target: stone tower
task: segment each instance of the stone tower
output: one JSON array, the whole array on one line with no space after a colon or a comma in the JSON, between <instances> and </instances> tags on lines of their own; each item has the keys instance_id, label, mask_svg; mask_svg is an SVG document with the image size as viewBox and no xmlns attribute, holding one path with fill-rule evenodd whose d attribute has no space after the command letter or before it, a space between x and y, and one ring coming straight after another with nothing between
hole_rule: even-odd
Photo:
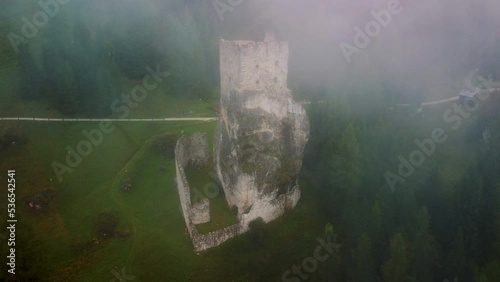
<instances>
[{"instance_id":1,"label":"stone tower","mask_svg":"<svg viewBox=\"0 0 500 282\"><path fill-rule=\"evenodd\" d=\"M220 44L220 49L221 59L220 63L221 77L221 94L227 96L231 90L242 90L265 91L276 94L287 91L288 59L289 54L288 45L286 42L275 41L273 34L267 34L265 42L241 41L228 41L222 40Z\"/></svg>"},{"instance_id":2,"label":"stone tower","mask_svg":"<svg viewBox=\"0 0 500 282\"><path fill-rule=\"evenodd\" d=\"M275 41L273 34L267 34L264 42L242 41L220 41L221 90L221 117L215 140L215 162L217 174L222 184L229 205L245 229L249 222L260 217L266 222L273 220L298 203L300 192L297 179L302 163L303 152L309 136L309 124L305 111L302 106L294 102L287 86L288 62L289 51L287 42Z\"/></svg>"}]
</instances>

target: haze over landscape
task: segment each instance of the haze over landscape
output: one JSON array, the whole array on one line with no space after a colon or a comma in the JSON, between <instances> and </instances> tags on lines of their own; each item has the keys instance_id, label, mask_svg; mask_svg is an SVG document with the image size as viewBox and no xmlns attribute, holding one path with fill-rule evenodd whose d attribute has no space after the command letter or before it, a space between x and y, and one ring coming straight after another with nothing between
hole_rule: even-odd
<instances>
[{"instance_id":1,"label":"haze over landscape","mask_svg":"<svg viewBox=\"0 0 500 282\"><path fill-rule=\"evenodd\" d=\"M209 0L50 0L30 1L0 0L0 184L0 225L1 281L351 281L355 282L454 281L495 282L500 275L500 2L492 0L383 0L361 1L335 0Z\"/></svg>"}]
</instances>

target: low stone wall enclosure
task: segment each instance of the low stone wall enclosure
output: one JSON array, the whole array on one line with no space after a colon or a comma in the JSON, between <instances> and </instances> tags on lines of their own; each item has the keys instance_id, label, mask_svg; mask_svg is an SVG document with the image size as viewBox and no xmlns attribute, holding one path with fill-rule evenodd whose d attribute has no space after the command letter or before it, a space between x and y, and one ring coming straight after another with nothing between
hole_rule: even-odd
<instances>
[{"instance_id":1,"label":"low stone wall enclosure","mask_svg":"<svg viewBox=\"0 0 500 282\"><path fill-rule=\"evenodd\" d=\"M200 234L197 230L195 225L210 222L210 204L207 198L202 199L199 203L192 204L190 188L185 172L186 165L195 165L206 164L209 159L207 135L203 133L195 133L190 138L184 137L178 140L175 150L176 182L183 214L187 229L196 252L201 252L217 246L234 237L248 231L250 222L260 217L266 222L268 222L282 215L288 209L294 206L300 197L300 190L294 189L288 193L283 194L279 196L274 195L266 201L258 202L255 208L257 212L238 215L238 223L207 234ZM274 211L268 215L268 210Z\"/></svg>"},{"instance_id":2,"label":"low stone wall enclosure","mask_svg":"<svg viewBox=\"0 0 500 282\"><path fill-rule=\"evenodd\" d=\"M192 205L191 200L190 188L184 169L189 164L207 164L209 157L209 152L208 142L206 134L196 133L190 138L183 137L177 142L175 150L176 182L186 226L192 241L195 251L200 252L219 245L231 238L243 232L244 228L239 224L235 224L219 230L205 234L200 234L197 230L195 225L208 222L210 221L210 208L208 199L204 199L199 203Z\"/></svg>"}]
</instances>

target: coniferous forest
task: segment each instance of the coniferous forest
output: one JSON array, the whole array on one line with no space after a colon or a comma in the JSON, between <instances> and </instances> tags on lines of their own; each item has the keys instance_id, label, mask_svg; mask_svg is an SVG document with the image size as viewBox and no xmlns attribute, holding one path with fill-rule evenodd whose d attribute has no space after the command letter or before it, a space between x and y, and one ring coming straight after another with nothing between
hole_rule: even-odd
<instances>
[{"instance_id":1,"label":"coniferous forest","mask_svg":"<svg viewBox=\"0 0 500 282\"><path fill-rule=\"evenodd\" d=\"M173 184L175 176L173 149L179 137L200 131L215 135L215 124L175 122L171 124L114 124L114 131L93 144L93 152L83 156L76 167L63 162L96 125L60 123L56 125L0 121L0 181L7 184L6 171L15 167L17 174L17 275L9 275L4 262L0 273L1 281L216 281L341 281L364 282L500 281L500 59L499 4L494 0L397 1L400 11L391 15L387 23L363 39L366 25L395 1L370 1L354 2L330 0L298 1L90 0L57 1L57 11L42 26L35 25L34 14L44 8L36 1L0 0L0 117L117 118L117 105L128 105L132 118L181 117L213 117L220 98L219 40L263 40L265 32L273 32L278 40L288 41L290 50L288 84L295 100L303 101L310 123L310 136L305 150L300 177L302 196L297 207L283 218L267 224L256 222L248 233L201 255L193 254ZM142 100L132 105L127 94L153 72L168 73L163 82ZM326 234L339 247L309 272L303 263ZM210 174L203 169L188 175L196 184L211 182ZM7 191L1 192L0 213L2 231L7 217ZM469 100L458 95L472 89L493 90ZM8 254L7 233L3 231L0 249L3 261ZM68 166L62 175L54 169L54 161ZM429 103L457 96L456 100L435 104ZM215 206L226 201L217 197Z\"/></svg>"}]
</instances>

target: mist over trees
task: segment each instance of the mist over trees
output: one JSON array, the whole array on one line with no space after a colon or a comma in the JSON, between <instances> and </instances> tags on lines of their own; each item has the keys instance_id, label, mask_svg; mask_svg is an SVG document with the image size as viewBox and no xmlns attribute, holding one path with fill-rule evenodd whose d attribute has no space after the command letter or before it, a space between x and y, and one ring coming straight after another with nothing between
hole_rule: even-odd
<instances>
[{"instance_id":1,"label":"mist over trees","mask_svg":"<svg viewBox=\"0 0 500 282\"><path fill-rule=\"evenodd\" d=\"M489 28L497 21L490 15L494 2L488 1L480 5L464 0L462 5L452 5L447 1L436 3L429 1L405 7L404 13L397 19L365 50L348 65L338 45L342 42L352 43L354 26L362 26L370 17L370 11L377 11L377 1L370 6L331 1L314 1L306 5L300 1L248 1L223 13L222 22L212 3L174 0L166 1L114 1L73 1L62 8L33 39L19 46L20 51L17 57L22 84L18 93L27 98L49 99L53 105L63 113L109 115L110 102L119 96L123 88L122 77L139 83L146 74L146 67L159 65L171 74L166 87L167 94L203 98L219 87L218 42L219 38L260 40L266 31L274 31L278 38L288 40L293 51L290 60L290 87L299 95L305 91L304 98L310 98L307 90L352 81L386 81L396 92L385 97L393 102L406 102L415 103L434 98L436 85L452 84L458 77L478 67L481 75L498 79L497 69L500 65L498 32ZM5 12L20 16L29 15L27 8L23 11L17 3L7 1ZM53 77L60 77L53 69L71 69L65 78L55 81ZM361 102L371 97L361 90L359 94ZM77 85L75 92L71 90L71 83ZM298 18L308 18L304 25ZM22 22L12 26L20 29ZM32 11L40 8L31 4ZM371 103L364 102L369 111ZM79 85L86 85L87 89L81 89Z\"/></svg>"},{"instance_id":2,"label":"mist over trees","mask_svg":"<svg viewBox=\"0 0 500 282\"><path fill-rule=\"evenodd\" d=\"M21 84L19 88L20 95L27 99L48 99L62 114L73 115L108 116L111 112L110 107L113 100L119 98L123 88L123 78L139 84L148 73L146 67L155 69L159 66L173 75L168 82L168 94L200 98L209 96L218 83L218 43L213 30L213 25L207 18L206 5L181 1L170 1L155 5L134 1L123 2L110 0L108 1L75 1L53 18L35 39L19 46L18 63Z\"/></svg>"},{"instance_id":3,"label":"mist over trees","mask_svg":"<svg viewBox=\"0 0 500 282\"><path fill-rule=\"evenodd\" d=\"M407 158L409 153L416 149L414 140L421 140L437 127L443 126L441 112L430 109L424 109L426 116L415 116L401 110L382 107L370 114L360 115L356 96L348 96L359 90L345 87L344 91L324 90L329 93L326 103L313 104L309 112L311 119L311 139L308 145L304 166L305 173L318 177L312 186L324 211L328 214L339 233L339 240L344 244L340 262L330 262L325 269L345 269L335 273L335 281L349 281L452 281L456 277L465 281L495 281L500 264L498 224L499 217L500 179L497 172L500 168L497 141L485 141L480 128L487 111L479 110L458 133L450 133L444 147L440 147L420 165L392 191L384 178L384 172L397 170L399 164L398 155ZM496 132L491 138L498 138L500 117L497 111L488 126L490 130ZM384 97L383 87L372 86L368 92L377 97Z\"/></svg>"},{"instance_id":4,"label":"mist over trees","mask_svg":"<svg viewBox=\"0 0 500 282\"><path fill-rule=\"evenodd\" d=\"M222 38L262 40L265 31L274 31L278 39L289 41L291 50L289 84L295 97L313 101L308 111L311 122L311 136L305 155L303 173L311 179L310 189L317 199L318 205L339 233L338 240L344 244L337 259L319 263L318 280L322 281L334 277L335 281L440 281L447 280L495 282L500 276L500 122L498 98L487 101L455 132L443 122L442 109L426 109L417 114L421 102L435 99L443 92L432 90L441 86L455 96L461 89L463 76L476 68L482 77L500 81L500 41L498 3L492 0L415 1L349 65L338 48L340 41L353 41L353 26L363 26L370 18L370 11L380 9L388 1L305 1L301 0L249 1L224 14L224 21L220 20L210 1L179 0L161 1L105 0L74 1L28 43L20 45L16 57L20 79L18 94L25 99L47 100L63 114L94 117L111 115L111 102L121 96L127 82L140 83L148 66L170 72L164 91L166 95L183 96L196 100L208 98L219 85L218 41ZM392 191L384 178L384 172L398 170L400 154L405 158L416 148L415 140L428 139L433 129L440 127L447 128L448 141L442 145ZM7 10L22 14L14 2L4 1ZM409 103L409 108L393 108L396 103ZM486 140L483 135L486 129L492 135Z\"/></svg>"}]
</instances>

